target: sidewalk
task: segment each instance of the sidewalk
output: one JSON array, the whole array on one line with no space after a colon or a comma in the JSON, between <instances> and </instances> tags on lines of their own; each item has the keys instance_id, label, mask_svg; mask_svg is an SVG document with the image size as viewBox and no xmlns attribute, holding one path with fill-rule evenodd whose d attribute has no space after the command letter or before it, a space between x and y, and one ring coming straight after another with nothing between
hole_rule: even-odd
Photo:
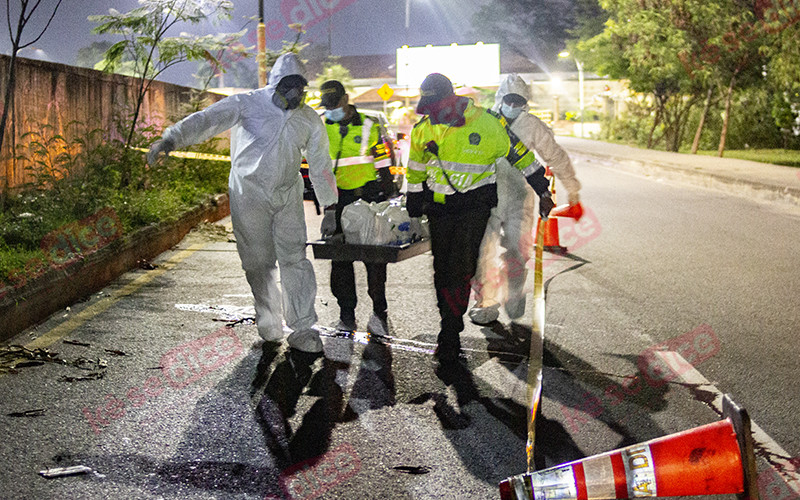
<instances>
[{"instance_id":1,"label":"sidewalk","mask_svg":"<svg viewBox=\"0 0 800 500\"><path fill-rule=\"evenodd\" d=\"M614 168L646 175L651 175L670 180L674 180L750 197L754 196L765 200L787 202L800 207L800 169L745 160L668 152L644 149L592 140L565 136L557 136L557 142L571 154L592 158L597 161L613 164Z\"/></svg>"}]
</instances>

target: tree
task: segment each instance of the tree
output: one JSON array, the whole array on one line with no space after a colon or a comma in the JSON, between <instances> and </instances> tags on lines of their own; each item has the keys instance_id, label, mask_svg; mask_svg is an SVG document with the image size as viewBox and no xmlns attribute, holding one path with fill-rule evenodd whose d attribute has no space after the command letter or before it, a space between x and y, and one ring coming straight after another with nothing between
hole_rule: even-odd
<instances>
[{"instance_id":1,"label":"tree","mask_svg":"<svg viewBox=\"0 0 800 500\"><path fill-rule=\"evenodd\" d=\"M353 92L352 81L352 77L350 71L345 67L334 60L324 64L322 72L318 74L316 81L317 87L320 87L325 81L332 80L336 80L340 81L348 92Z\"/></svg>"},{"instance_id":2,"label":"tree","mask_svg":"<svg viewBox=\"0 0 800 500\"><path fill-rule=\"evenodd\" d=\"M568 30L575 26L575 15L573 2L568 0L496 0L487 5L480 7L472 18L473 29L480 38L498 42L524 57L541 65L556 58L556 54L563 49Z\"/></svg>"},{"instance_id":3,"label":"tree","mask_svg":"<svg viewBox=\"0 0 800 500\"><path fill-rule=\"evenodd\" d=\"M599 74L608 74L613 77L629 79L631 90L651 94L654 115L648 139L648 147L652 147L663 139L667 150L677 151L683 138L683 132L691 107L695 104L697 91L677 55L687 49L688 45L684 32L675 25L681 14L682 5L689 2L621 0L601 0L601 6L609 12L610 17L603 33L583 43L578 44L581 54L585 54L586 65Z\"/></svg>"},{"instance_id":4,"label":"tree","mask_svg":"<svg viewBox=\"0 0 800 500\"><path fill-rule=\"evenodd\" d=\"M168 37L167 33L184 23L195 24L208 18L229 18L233 8L231 0L138 0L141 6L124 14L110 8L108 15L89 16L89 20L98 24L92 33L121 35L123 40L113 44L106 52L104 60L100 63L105 72L118 72L138 78L140 82L137 91L129 129L125 144L126 150L130 147L145 97L150 85L167 69L182 62L205 60L215 66L220 67L219 55L232 47L241 47L235 43L244 35L246 30L236 33L198 36L182 33L176 37ZM130 174L123 173L122 185L128 184Z\"/></svg>"},{"instance_id":5,"label":"tree","mask_svg":"<svg viewBox=\"0 0 800 500\"><path fill-rule=\"evenodd\" d=\"M39 14L45 12L44 16L48 19L43 28L28 42L23 42L23 34L30 20L38 15L37 11L41 4L41 0L37 0L33 3L29 0L20 0L20 8L14 31L12 31L12 23L11 0L6 0L6 16L10 39L12 44L6 81L2 115L0 119L0 152L2 151L4 136L9 113L13 102L16 80L16 60L18 51L34 44L40 39L49 27L55 16L63 0L57 0L51 11L39 11ZM2 193L0 193L0 208L4 209L9 183L9 175L7 171L4 177L4 183Z\"/></svg>"},{"instance_id":6,"label":"tree","mask_svg":"<svg viewBox=\"0 0 800 500\"><path fill-rule=\"evenodd\" d=\"M75 65L87 68L93 68L100 62L104 60L106 51L111 47L112 43L107 41L100 42L94 42L90 45L79 49L75 59Z\"/></svg>"},{"instance_id":7,"label":"tree","mask_svg":"<svg viewBox=\"0 0 800 500\"><path fill-rule=\"evenodd\" d=\"M800 9L793 1L793 11L785 10L781 12L763 12L761 19L766 19L770 22L764 22L765 29L770 35L770 42L764 48L764 53L770 58L766 68L767 80L774 91L774 96L772 115L776 124L783 133L784 147L788 147L791 139L797 140L800 133L800 46L797 42L800 37Z\"/></svg>"}]
</instances>

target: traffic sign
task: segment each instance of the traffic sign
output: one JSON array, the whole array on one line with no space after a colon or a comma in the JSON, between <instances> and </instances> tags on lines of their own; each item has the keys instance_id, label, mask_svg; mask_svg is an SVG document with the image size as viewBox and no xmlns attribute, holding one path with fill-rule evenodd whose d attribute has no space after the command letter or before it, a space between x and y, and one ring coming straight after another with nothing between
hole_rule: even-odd
<instances>
[{"instance_id":1,"label":"traffic sign","mask_svg":"<svg viewBox=\"0 0 800 500\"><path fill-rule=\"evenodd\" d=\"M385 101L387 101L394 93L394 91L388 84L384 83L377 91L378 95Z\"/></svg>"}]
</instances>

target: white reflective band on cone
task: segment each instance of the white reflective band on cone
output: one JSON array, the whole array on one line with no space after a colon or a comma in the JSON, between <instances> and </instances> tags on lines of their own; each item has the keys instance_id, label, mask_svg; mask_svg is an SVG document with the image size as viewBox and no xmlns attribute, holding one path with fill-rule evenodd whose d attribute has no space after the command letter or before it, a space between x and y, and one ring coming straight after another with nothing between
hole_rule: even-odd
<instances>
[{"instance_id":1,"label":"white reflective band on cone","mask_svg":"<svg viewBox=\"0 0 800 500\"><path fill-rule=\"evenodd\" d=\"M657 497L657 491L654 464L649 445L643 444L624 449L621 451L627 480L628 494L630 498L651 497Z\"/></svg>"}]
</instances>

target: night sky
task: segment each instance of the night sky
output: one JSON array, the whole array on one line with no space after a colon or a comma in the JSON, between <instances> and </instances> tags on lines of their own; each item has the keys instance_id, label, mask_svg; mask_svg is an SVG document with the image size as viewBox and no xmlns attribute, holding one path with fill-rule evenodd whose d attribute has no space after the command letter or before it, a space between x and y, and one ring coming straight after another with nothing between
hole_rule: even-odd
<instances>
[{"instance_id":1,"label":"night sky","mask_svg":"<svg viewBox=\"0 0 800 500\"><path fill-rule=\"evenodd\" d=\"M418 46L429 44L472 43L480 41L470 37L472 12L486 0L410 0L409 30L405 28L406 0L263 0L268 48L280 49L283 39L290 40L294 33L286 30L287 18L307 20L304 24L314 23L303 37L302 41L327 45L330 36L333 55L390 54L403 45ZM137 0L63 0L52 24L39 41L20 52L19 56L73 64L79 49L97 41L117 41L121 38L97 36L90 32L97 25L88 21L87 16L108 13L109 7L125 13L139 5ZM200 34L238 31L246 27L248 31L244 44L256 46L256 30L259 0L236 0L232 19L222 24L208 21L195 25L183 25L168 34L174 36L184 31ZM23 43L30 42L38 33L52 10L55 0L44 0L23 34ZM3 26L0 30L0 53L9 54L11 45L6 25L6 4L2 1L0 12ZM182 70L174 71L165 79L177 83L186 83L181 76L194 71L195 63L184 63L190 65ZM19 0L11 0L12 30L16 27ZM320 5L332 4L333 15L328 17Z\"/></svg>"}]
</instances>

